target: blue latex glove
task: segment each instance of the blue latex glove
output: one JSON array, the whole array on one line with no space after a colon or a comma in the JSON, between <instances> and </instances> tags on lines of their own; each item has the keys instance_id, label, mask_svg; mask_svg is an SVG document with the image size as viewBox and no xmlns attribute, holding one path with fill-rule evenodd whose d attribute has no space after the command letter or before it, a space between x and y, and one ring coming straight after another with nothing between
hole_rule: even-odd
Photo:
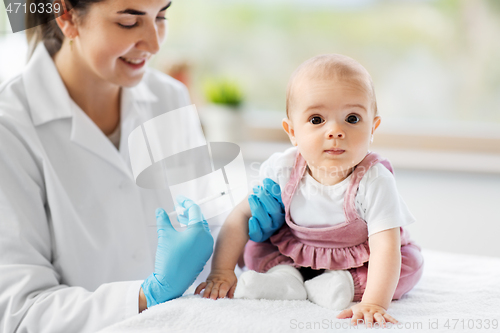
<instances>
[{"instance_id":1,"label":"blue latex glove","mask_svg":"<svg viewBox=\"0 0 500 333\"><path fill-rule=\"evenodd\" d=\"M210 232L209 227L201 212L200 207L191 200L185 197L179 196L177 200L180 206L186 209L183 218L192 223L182 232L176 231L172 226L168 216L164 210L159 207L156 211L158 242L155 266L155 272L148 277L142 284L142 288L147 300L148 307L176 298L182 295L195 280L212 254L214 242Z\"/></svg>"},{"instance_id":2,"label":"blue latex glove","mask_svg":"<svg viewBox=\"0 0 500 333\"><path fill-rule=\"evenodd\" d=\"M253 188L254 194L250 195L248 199L252 215L252 216L249 220L249 236L252 241L259 242L265 241L277 230L285 223L285 211L281 196L281 190L279 185L269 178L265 178L263 181L263 187L259 186Z\"/></svg>"}]
</instances>

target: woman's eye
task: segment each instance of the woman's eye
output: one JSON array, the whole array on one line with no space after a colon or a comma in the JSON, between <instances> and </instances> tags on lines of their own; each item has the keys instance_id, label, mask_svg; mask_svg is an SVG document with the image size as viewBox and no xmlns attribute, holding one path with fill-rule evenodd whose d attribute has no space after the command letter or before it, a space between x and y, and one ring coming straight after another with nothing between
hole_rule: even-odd
<instances>
[{"instance_id":1,"label":"woman's eye","mask_svg":"<svg viewBox=\"0 0 500 333\"><path fill-rule=\"evenodd\" d=\"M320 117L316 116L310 119L310 123L316 125L321 124L323 121L324 120Z\"/></svg>"},{"instance_id":2,"label":"woman's eye","mask_svg":"<svg viewBox=\"0 0 500 333\"><path fill-rule=\"evenodd\" d=\"M349 115L346 119L347 122L353 124L354 124L358 123L360 119L359 118L357 115Z\"/></svg>"},{"instance_id":3,"label":"woman's eye","mask_svg":"<svg viewBox=\"0 0 500 333\"><path fill-rule=\"evenodd\" d=\"M119 26L126 29L130 29L136 27L138 24L138 22L135 23L131 25L129 25L118 23ZM161 17L156 17L156 20L164 21L168 19L164 16L159 16Z\"/></svg>"},{"instance_id":4,"label":"woman's eye","mask_svg":"<svg viewBox=\"0 0 500 333\"><path fill-rule=\"evenodd\" d=\"M119 26L123 28L130 29L136 26L137 24L137 22L131 25L126 25L118 23Z\"/></svg>"}]
</instances>

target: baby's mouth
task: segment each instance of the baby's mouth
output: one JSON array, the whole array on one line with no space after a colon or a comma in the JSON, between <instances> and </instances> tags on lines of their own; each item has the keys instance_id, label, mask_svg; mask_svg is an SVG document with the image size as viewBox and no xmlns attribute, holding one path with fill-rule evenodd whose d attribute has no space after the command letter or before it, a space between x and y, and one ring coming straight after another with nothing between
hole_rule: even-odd
<instances>
[{"instance_id":1,"label":"baby's mouth","mask_svg":"<svg viewBox=\"0 0 500 333\"><path fill-rule=\"evenodd\" d=\"M345 150L337 148L332 148L334 149L324 150L325 153L332 155L340 155L344 153L345 151Z\"/></svg>"}]
</instances>

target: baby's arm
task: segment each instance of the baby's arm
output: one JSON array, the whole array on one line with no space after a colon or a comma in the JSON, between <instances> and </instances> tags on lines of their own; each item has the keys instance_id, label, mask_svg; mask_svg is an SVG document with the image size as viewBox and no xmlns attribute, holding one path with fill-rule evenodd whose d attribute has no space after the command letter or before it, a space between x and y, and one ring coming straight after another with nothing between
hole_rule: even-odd
<instances>
[{"instance_id":1,"label":"baby's arm","mask_svg":"<svg viewBox=\"0 0 500 333\"><path fill-rule=\"evenodd\" d=\"M237 280L234 269L240 257L249 238L248 220L252 216L249 204L246 198L232 210L222 227L217 240L213 258L211 272L206 281L200 284L196 289L195 294L199 294L204 287L205 289L203 296L205 298L213 298L211 299L223 298L227 295L232 298L236 286Z\"/></svg>"},{"instance_id":2,"label":"baby's arm","mask_svg":"<svg viewBox=\"0 0 500 333\"><path fill-rule=\"evenodd\" d=\"M398 227L373 234L369 239L370 255L368 272L366 289L363 295L362 302L379 305L387 310L390 304L398 283L401 269L401 253L400 228Z\"/></svg>"},{"instance_id":3,"label":"baby's arm","mask_svg":"<svg viewBox=\"0 0 500 333\"><path fill-rule=\"evenodd\" d=\"M370 254L366 289L362 297L362 301L349 309L344 310L339 314L338 318L348 318L352 316L352 322L355 324L358 319L364 319L364 322L368 325L374 321L381 323L388 321L394 323L398 322L386 312L390 304L398 283L401 269L401 255L400 228L398 227L379 232L374 234L369 237Z\"/></svg>"}]
</instances>

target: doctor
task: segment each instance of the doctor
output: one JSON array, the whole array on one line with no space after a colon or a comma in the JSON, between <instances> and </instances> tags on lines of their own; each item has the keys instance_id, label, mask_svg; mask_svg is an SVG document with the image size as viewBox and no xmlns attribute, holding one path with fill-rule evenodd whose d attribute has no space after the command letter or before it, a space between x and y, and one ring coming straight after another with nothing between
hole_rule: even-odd
<instances>
[{"instance_id":1,"label":"doctor","mask_svg":"<svg viewBox=\"0 0 500 333\"><path fill-rule=\"evenodd\" d=\"M183 232L175 231L163 209L156 210L157 229L150 227L155 209L172 200L163 193L137 188L131 172L127 144L128 134L145 120L190 104L186 88L176 80L146 67L147 60L158 51L167 31L166 13L171 0L69 0L72 10L59 1L65 13L56 19L27 31L29 42L34 52L24 72L0 86L0 332L93 332L134 315L151 306L180 296L196 278L212 253L213 239L198 206L185 197L177 202L187 210L187 219L194 223ZM248 229L253 240L265 240L284 221L278 188L272 191L273 183L256 191L256 198L251 204L253 215ZM197 119L178 119L179 133L173 133L179 146L203 134ZM38 12L26 18L32 23L46 22L47 15Z\"/></svg>"}]
</instances>

